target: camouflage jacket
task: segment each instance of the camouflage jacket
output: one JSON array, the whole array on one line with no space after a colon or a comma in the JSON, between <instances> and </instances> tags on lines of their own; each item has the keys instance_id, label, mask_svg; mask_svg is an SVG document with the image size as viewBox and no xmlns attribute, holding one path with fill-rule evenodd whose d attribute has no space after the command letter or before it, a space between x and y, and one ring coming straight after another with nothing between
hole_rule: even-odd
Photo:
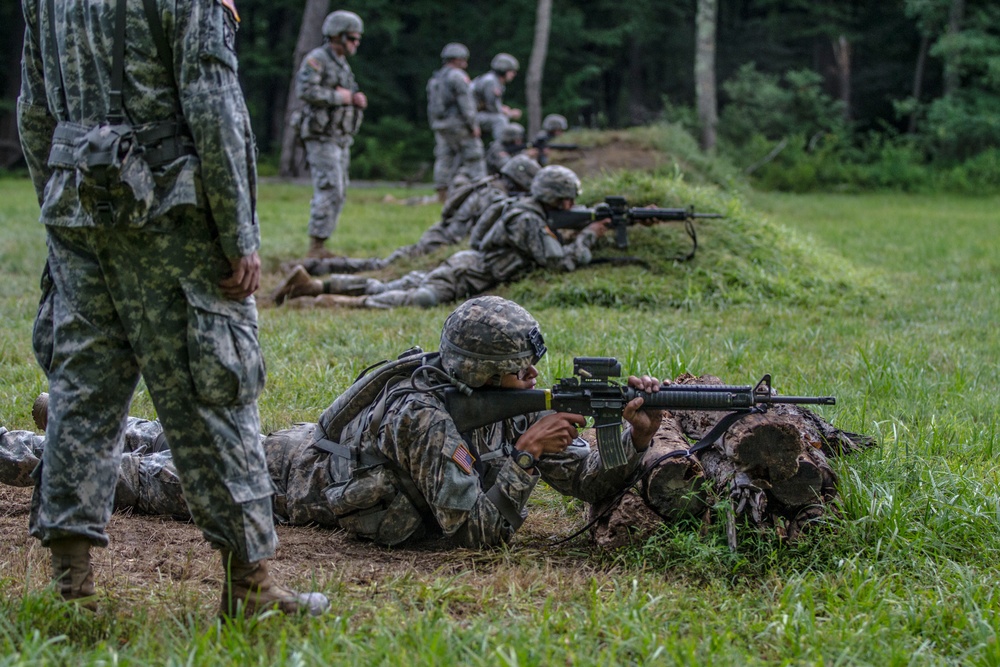
<instances>
[{"instance_id":1,"label":"camouflage jacket","mask_svg":"<svg viewBox=\"0 0 1000 667\"><path fill-rule=\"evenodd\" d=\"M471 132L477 127L475 103L473 97L470 79L464 70L449 66L444 66L434 73L428 84L428 115L432 129L465 128Z\"/></svg>"},{"instance_id":2,"label":"camouflage jacket","mask_svg":"<svg viewBox=\"0 0 1000 667\"><path fill-rule=\"evenodd\" d=\"M259 247L259 230L256 219L256 152L249 117L238 78L235 39L239 18L230 0L156 0L175 70L168 73L159 59L141 1L128 3L123 94L126 117L135 128L181 119L195 150L153 170L154 196L148 219L154 220L176 206L191 205L209 214L218 231L223 252L231 258L249 255ZM22 147L41 207L41 222L51 226L92 226L94 222L80 208L75 170L48 165L57 123L84 130L104 121L108 117L115 11L115 4L102 0L59 0L55 16L49 16L49 3L23 0L26 24L22 60L22 82L16 110ZM55 44L49 25L55 21Z\"/></svg>"},{"instance_id":3,"label":"camouflage jacket","mask_svg":"<svg viewBox=\"0 0 1000 667\"><path fill-rule=\"evenodd\" d=\"M355 94L359 89L346 57L337 55L328 44L310 51L303 60L296 77L296 94L305 104L302 114L300 130L302 138L350 136L357 133L363 116L362 110L350 104L343 104L338 98L336 90L339 86Z\"/></svg>"},{"instance_id":4,"label":"camouflage jacket","mask_svg":"<svg viewBox=\"0 0 1000 667\"><path fill-rule=\"evenodd\" d=\"M520 273L536 268L563 271L571 271L592 261L591 248L598 238L594 233L586 230L579 232L571 242L563 244L560 238L547 226L545 209L535 197L526 197L513 203L493 225L481 241L480 250L485 256L485 262L495 277L502 282L512 280Z\"/></svg>"},{"instance_id":5,"label":"camouflage jacket","mask_svg":"<svg viewBox=\"0 0 1000 667\"><path fill-rule=\"evenodd\" d=\"M472 82L472 89L477 111L496 114L502 113L502 100L506 85L500 80L495 72L490 71L476 77Z\"/></svg>"},{"instance_id":6,"label":"camouflage jacket","mask_svg":"<svg viewBox=\"0 0 1000 667\"><path fill-rule=\"evenodd\" d=\"M540 478L561 493L593 503L619 490L642 459L631 444L630 428L622 436L629 464L609 471L602 470L600 454L579 438L563 454L546 456L538 461L535 475L529 474L514 463L510 455L519 437L542 415L507 420L460 435L438 391L429 390L425 380L416 379L417 390L408 389L393 393L376 428L371 428L372 408L366 410L343 430L342 442L357 439L361 461L347 480L335 484L326 495L336 513L349 508L354 513L338 517L340 527L388 546L427 534L441 534L453 538L458 544L471 547L496 545L508 541L517 529L504 517L495 500L497 493L524 516L529 496ZM380 458L389 462L385 466L363 464ZM409 477L413 485L408 489L401 477Z\"/></svg>"}]
</instances>

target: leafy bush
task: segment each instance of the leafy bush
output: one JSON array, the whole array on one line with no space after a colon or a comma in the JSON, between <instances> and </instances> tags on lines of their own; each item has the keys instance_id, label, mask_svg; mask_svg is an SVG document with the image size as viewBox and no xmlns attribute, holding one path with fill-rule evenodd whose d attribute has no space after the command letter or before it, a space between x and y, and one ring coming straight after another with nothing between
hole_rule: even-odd
<instances>
[{"instance_id":1,"label":"leafy bush","mask_svg":"<svg viewBox=\"0 0 1000 667\"><path fill-rule=\"evenodd\" d=\"M363 131L356 136L352 154L351 175L359 179L411 180L418 176L416 180L429 181L433 162L434 137L429 127L418 127L400 116L385 116L374 120L366 119Z\"/></svg>"}]
</instances>

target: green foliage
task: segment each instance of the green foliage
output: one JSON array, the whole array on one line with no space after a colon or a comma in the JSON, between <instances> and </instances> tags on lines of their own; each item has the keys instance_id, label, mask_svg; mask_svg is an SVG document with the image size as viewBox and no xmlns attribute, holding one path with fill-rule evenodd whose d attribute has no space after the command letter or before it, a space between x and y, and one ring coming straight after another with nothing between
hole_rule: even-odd
<instances>
[{"instance_id":1,"label":"green foliage","mask_svg":"<svg viewBox=\"0 0 1000 667\"><path fill-rule=\"evenodd\" d=\"M433 135L422 128L418 128L401 116L384 116L365 124L365 132L356 137L351 157L351 172L354 177L364 179L376 179L396 181L412 178L419 167L423 165L424 176L417 180L428 181L431 175L429 167L433 159Z\"/></svg>"}]
</instances>

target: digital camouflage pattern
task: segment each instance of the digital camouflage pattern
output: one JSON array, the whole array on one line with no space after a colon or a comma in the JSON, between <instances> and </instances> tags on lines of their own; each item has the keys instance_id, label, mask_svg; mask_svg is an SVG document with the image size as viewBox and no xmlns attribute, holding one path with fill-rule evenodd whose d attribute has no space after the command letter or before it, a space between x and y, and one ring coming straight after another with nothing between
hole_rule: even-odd
<instances>
[{"instance_id":1,"label":"digital camouflage pattern","mask_svg":"<svg viewBox=\"0 0 1000 667\"><path fill-rule=\"evenodd\" d=\"M555 271L571 271L592 261L591 248L598 238L590 229L579 232L570 243L564 243L547 227L545 210L537 199L532 197L510 198L494 205L482 215L497 214L499 218L482 237L478 250L465 250L454 253L431 271L413 271L396 280L386 281L346 274L334 274L323 280L323 293L365 297L358 307L385 309L404 306L428 307L459 300L482 293L498 285L516 280L537 267Z\"/></svg>"},{"instance_id":2,"label":"digital camouflage pattern","mask_svg":"<svg viewBox=\"0 0 1000 667\"><path fill-rule=\"evenodd\" d=\"M485 154L485 161L488 173L491 175L502 173L503 167L515 156L519 154L527 147L523 140L506 141L499 139L492 141ZM504 132L506 135L507 131L505 128Z\"/></svg>"},{"instance_id":3,"label":"digital camouflage pattern","mask_svg":"<svg viewBox=\"0 0 1000 667\"><path fill-rule=\"evenodd\" d=\"M503 95L506 89L506 85L495 71L489 71L473 79L471 86L476 108L476 120L485 132L489 132L495 139L500 137L509 120L503 112Z\"/></svg>"},{"instance_id":4,"label":"digital camouflage pattern","mask_svg":"<svg viewBox=\"0 0 1000 667\"><path fill-rule=\"evenodd\" d=\"M497 296L484 296L467 300L453 311L445 321L440 339L441 363L450 376L473 388L482 387L492 378L510 373L516 374L530 367L544 355L545 348L537 321L520 305Z\"/></svg>"},{"instance_id":5,"label":"digital camouflage pattern","mask_svg":"<svg viewBox=\"0 0 1000 667\"><path fill-rule=\"evenodd\" d=\"M446 65L435 72L428 82L428 117L435 134L435 150L434 177L435 187L440 190L449 188L457 176L467 182L478 180L486 176L483 141L474 133L479 126L476 117L476 106L472 95L471 82L464 70Z\"/></svg>"},{"instance_id":6,"label":"digital camouflage pattern","mask_svg":"<svg viewBox=\"0 0 1000 667\"><path fill-rule=\"evenodd\" d=\"M167 122L182 114L196 151L154 169L154 203L143 226L99 227L81 211L73 169L49 166L47 160L56 123L88 124L107 115L114 13L114 5L101 0L64 0L56 4L56 16L48 16L48 3L24 0L26 24L18 114L22 143L48 232L48 271L33 340L37 357L50 381L47 446L33 475L37 483L29 530L46 545L55 538L78 536L104 546L122 448L126 411L141 372L170 442L177 442L172 455L193 517L209 541L251 562L272 556L277 542L270 509L272 489L259 439L256 400L266 376L258 342L255 300L231 301L222 297L217 283L230 272L230 261L257 251L255 146L237 74L235 10L218 0L161 0L157 5L173 56L176 89L158 58L141 3L128 3L124 98L133 125ZM50 21L55 21L56 44L51 43Z\"/></svg>"},{"instance_id":7,"label":"digital camouflage pattern","mask_svg":"<svg viewBox=\"0 0 1000 667\"><path fill-rule=\"evenodd\" d=\"M620 468L604 472L598 451L579 438L561 455L546 455L536 465L541 477L529 475L509 459L515 442L538 416L509 420L470 432L468 444L456 431L438 393L407 390L394 395L378 430L364 428L370 419L370 409L365 410L343 430L342 443L357 436L359 449L367 457L390 461L389 465L338 467L336 457L312 446L316 424L302 424L261 437L272 482L277 489L273 507L276 518L297 525L311 524L347 530L356 536L392 546L427 535L451 535L459 545L471 547L496 545L510 540L515 530L486 495L493 485L523 514L535 484L541 478L561 493L593 503L619 490L642 459L632 446L628 427L622 435L630 463ZM169 451L149 454L138 451L123 455L114 508L186 518L189 514ZM8 463L26 440L42 449L45 437L16 430L0 434L0 482L12 477ZM408 496L395 470L406 470L428 504L423 513ZM463 448L475 458L476 465L468 470L453 458ZM152 444L157 435L146 431L131 438Z\"/></svg>"},{"instance_id":8,"label":"digital camouflage pattern","mask_svg":"<svg viewBox=\"0 0 1000 667\"><path fill-rule=\"evenodd\" d=\"M328 44L308 52L296 75L296 93L304 104L299 121L299 133L304 143L314 189L310 209L309 233L311 237L325 239L330 237L335 230L344 204L349 183L350 147L363 119L363 110L350 104L342 104L335 89L341 87L355 93L360 90L345 56L339 56Z\"/></svg>"}]
</instances>

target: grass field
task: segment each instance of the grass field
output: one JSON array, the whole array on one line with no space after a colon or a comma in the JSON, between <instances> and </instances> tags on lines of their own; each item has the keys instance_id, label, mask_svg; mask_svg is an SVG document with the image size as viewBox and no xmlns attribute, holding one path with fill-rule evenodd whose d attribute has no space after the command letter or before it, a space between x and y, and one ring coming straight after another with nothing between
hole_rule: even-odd
<instances>
[{"instance_id":1,"label":"grass field","mask_svg":"<svg viewBox=\"0 0 1000 667\"><path fill-rule=\"evenodd\" d=\"M334 601L334 615L314 620L271 618L218 625L208 599L192 606L181 591L140 604L110 605L95 616L65 616L46 594L0 572L0 664L483 664L487 665L754 664L1000 665L1000 495L997 459L1000 431L1000 255L995 238L1000 198L728 194L666 179L587 183L588 196L623 188L637 201L647 189L671 194L665 205L693 204L730 215L700 226L701 249L693 263L653 262L652 269L599 267L566 277L538 276L500 292L521 301L541 322L551 352L541 365L543 385L567 374L576 355L616 355L627 369L672 377L683 371L717 374L732 383L749 383L769 371L782 394L836 394L839 403L822 414L841 428L875 435L880 446L859 456L835 461L841 481L842 516L790 546L768 535L740 534L740 550L730 553L720 527L672 526L641 546L600 554L581 544L552 554L535 546L459 554L460 567L443 570L420 565L375 587L359 587L329 571L318 582ZM261 337L270 372L260 411L267 430L313 419L362 367L416 344L432 350L449 306L425 310L325 312L261 310ZM33 193L26 181L0 179L0 425L29 429L31 400L46 386L29 347L44 241ZM349 254L382 254L417 237L438 209L383 204L384 189L355 189L336 235L337 249ZM269 271L304 249L309 187L266 183L261 191L262 255ZM632 250L650 259L684 237L660 228L635 231ZM543 492L536 495L529 524L580 507ZM147 396L139 392L132 414L153 416ZM0 564L18 556L0 552Z\"/></svg>"}]
</instances>

